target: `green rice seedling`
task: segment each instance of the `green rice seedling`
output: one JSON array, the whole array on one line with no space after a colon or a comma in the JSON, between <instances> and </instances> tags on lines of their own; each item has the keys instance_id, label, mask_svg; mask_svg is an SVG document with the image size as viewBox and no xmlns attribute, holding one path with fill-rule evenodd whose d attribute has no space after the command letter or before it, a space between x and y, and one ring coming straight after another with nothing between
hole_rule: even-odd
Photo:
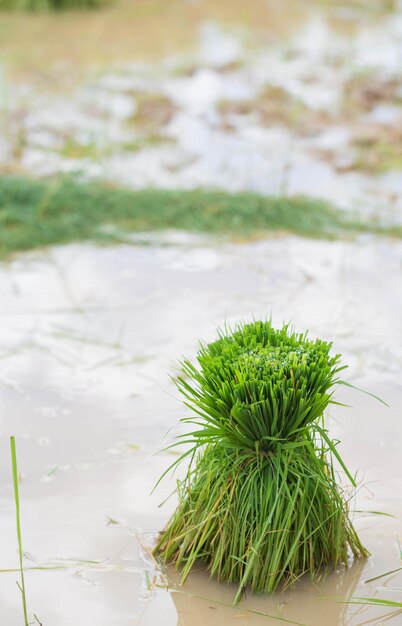
<instances>
[{"instance_id":1,"label":"green rice seedling","mask_svg":"<svg viewBox=\"0 0 402 626\"><path fill-rule=\"evenodd\" d=\"M340 364L340 355L330 355L331 344L321 340L309 340L306 334L297 334L287 324L278 330L268 321L257 321L221 332L215 342L199 347L197 368L188 359L182 362L182 375L176 379L176 384L192 414L182 420L192 428L173 445L191 444L167 471L188 456L191 460L186 478L177 482L178 508L159 537L155 550L165 563L174 563L181 569L183 582L197 561L204 561L212 575L219 580L238 584L237 603L246 587L255 592L272 592L280 587L284 589L308 572L314 579L330 568L348 564L349 556L366 557L368 553L361 543L349 517L348 498L338 481L334 464L336 460L354 487L356 486L324 424L324 412L333 399L334 385L342 383L337 374L346 367Z\"/></svg>"},{"instance_id":2,"label":"green rice seedling","mask_svg":"<svg viewBox=\"0 0 402 626\"><path fill-rule=\"evenodd\" d=\"M24 620L25 626L28 626L27 606L26 601L25 582L24 577L23 562L22 539L21 534L20 511L19 495L18 476L18 470L16 450L15 439L13 435L10 440L12 467L14 492L14 496L16 511L16 525L19 555L20 575L20 583L17 583L22 596Z\"/></svg>"}]
</instances>

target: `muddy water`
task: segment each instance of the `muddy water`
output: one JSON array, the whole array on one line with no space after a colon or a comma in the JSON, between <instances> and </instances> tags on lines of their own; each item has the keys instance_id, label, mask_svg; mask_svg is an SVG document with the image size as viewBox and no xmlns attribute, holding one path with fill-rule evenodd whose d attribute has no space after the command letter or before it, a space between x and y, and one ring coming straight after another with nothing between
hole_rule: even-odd
<instances>
[{"instance_id":1,"label":"muddy water","mask_svg":"<svg viewBox=\"0 0 402 626\"><path fill-rule=\"evenodd\" d=\"M396 537L402 533L400 410L402 361L400 352L402 243L365 237L356 242L313 242L291 237L239 245L171 233L162 239L150 239L147 244L107 248L73 245L22 256L0 269L1 315L0 507L1 513L0 570L18 568L8 437L16 434L19 458L28 609L46 626L80 626L179 625L279 624L276 617L314 626L381 624L388 610L339 604L353 595L401 600L402 576L389 576L367 585L364 581L400 565ZM237 609L230 606L235 589L212 581L199 569L182 588L174 572L167 572L167 579L156 571L147 549L175 506L174 496L160 507L175 485L167 478L153 495L149 494L158 476L174 458L166 453L154 454L179 431L174 426L185 412L168 378L181 354L194 355L198 337L213 338L217 324L272 314L276 323L290 319L300 328L309 327L311 334L332 339L350 367L347 379L387 399L390 409L351 389L338 395L353 407L332 409L329 423L332 436L342 439L342 452L361 484L354 507L358 510L388 512L397 518L355 513L356 524L373 557L328 577L322 584L300 583L294 591L269 597L248 595ZM12 626L23 623L16 571L0 572L0 622ZM392 615L389 624L401 625L401 616Z\"/></svg>"}]
</instances>

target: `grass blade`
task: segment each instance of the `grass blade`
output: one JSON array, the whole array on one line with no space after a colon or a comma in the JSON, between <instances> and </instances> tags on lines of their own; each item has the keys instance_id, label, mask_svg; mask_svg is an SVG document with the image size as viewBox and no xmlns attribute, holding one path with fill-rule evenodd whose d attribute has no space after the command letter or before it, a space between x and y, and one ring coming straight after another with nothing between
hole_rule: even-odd
<instances>
[{"instance_id":1,"label":"grass blade","mask_svg":"<svg viewBox=\"0 0 402 626\"><path fill-rule=\"evenodd\" d=\"M396 573L402 570L402 566L401 566L397 568L371 578L364 581L365 583L369 583L380 579L385 577L386 576Z\"/></svg>"},{"instance_id":2,"label":"grass blade","mask_svg":"<svg viewBox=\"0 0 402 626\"><path fill-rule=\"evenodd\" d=\"M19 554L20 574L20 583L17 583L21 591L25 626L29 626L27 611L26 597L23 564L22 539L21 533L20 512L19 490L18 479L18 469L15 440L15 436L11 436L10 441L12 468L13 477L14 495L16 514L16 524Z\"/></svg>"},{"instance_id":3,"label":"grass blade","mask_svg":"<svg viewBox=\"0 0 402 626\"><path fill-rule=\"evenodd\" d=\"M346 381L338 380L337 384L345 386L358 391L373 398L384 405L389 408L389 405L382 399L376 395L372 393L358 387Z\"/></svg>"},{"instance_id":4,"label":"grass blade","mask_svg":"<svg viewBox=\"0 0 402 626\"><path fill-rule=\"evenodd\" d=\"M345 603L349 604L362 604L367 605L378 606L391 607L397 609L402 609L402 602L394 601L381 598L360 597L356 597L351 600Z\"/></svg>"}]
</instances>

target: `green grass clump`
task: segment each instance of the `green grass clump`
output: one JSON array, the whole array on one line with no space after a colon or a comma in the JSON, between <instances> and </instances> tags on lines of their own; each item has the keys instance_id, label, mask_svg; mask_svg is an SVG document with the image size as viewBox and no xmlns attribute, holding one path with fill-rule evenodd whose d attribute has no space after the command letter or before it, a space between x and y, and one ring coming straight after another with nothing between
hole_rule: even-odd
<instances>
[{"instance_id":1,"label":"green grass clump","mask_svg":"<svg viewBox=\"0 0 402 626\"><path fill-rule=\"evenodd\" d=\"M178 482L178 507L159 538L155 551L168 563L174 562L182 571L183 582L198 559L206 563L212 575L223 581L239 583L237 602L246 586L257 592L272 592L280 586L285 588L307 573L314 577L322 574L323 568L348 564L349 551L356 557L368 556L349 519L347 498L338 483L333 463L334 457L354 483L324 426L323 413L332 401L333 386L340 382L338 374L344 367L340 365L340 355L330 356L331 344L320 340L310 341L305 334L293 333L287 324L278 331L268 322L257 322L238 326L233 333L221 333L217 341L201 347L198 353L198 369L187 360L182 363L183 374L175 382L194 416L182 420L191 425L192 430L180 439L193 445L179 460L190 454L192 459L186 479Z\"/></svg>"},{"instance_id":2,"label":"green grass clump","mask_svg":"<svg viewBox=\"0 0 402 626\"><path fill-rule=\"evenodd\" d=\"M389 229L352 219L327 203L302 197L291 198L262 196L253 192L233 193L200 190L186 191L172 191L156 189L130 190L93 183L77 183L71 178L60 178L43 180L15 177L0 177L0 258L5 258L13 252L75 241L93 241L103 243L124 241L131 232L173 229L228 235L237 238L247 238L275 232L286 232L308 237L333 238L360 232L371 232L401 236L402 229L397 227Z\"/></svg>"}]
</instances>

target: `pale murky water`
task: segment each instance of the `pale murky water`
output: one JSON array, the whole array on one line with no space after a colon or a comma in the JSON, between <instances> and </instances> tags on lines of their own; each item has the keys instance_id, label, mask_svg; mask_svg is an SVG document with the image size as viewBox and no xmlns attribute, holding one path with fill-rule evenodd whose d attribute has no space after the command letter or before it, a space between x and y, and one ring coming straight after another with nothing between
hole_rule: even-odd
<instances>
[{"instance_id":1,"label":"pale murky water","mask_svg":"<svg viewBox=\"0 0 402 626\"><path fill-rule=\"evenodd\" d=\"M355 508L401 514L400 374L402 366L400 351L402 290L397 290L402 272L402 244L384 239L363 238L357 242L313 242L291 237L240 245L172 234L160 242L156 239L147 246L120 246L112 249L73 245L24 256L1 268L1 416L0 495L2 523L0 568L18 567L8 442L10 433L17 436L21 481L22 518L27 571L26 582L30 614L36 613L44 625L166 625L280 623L259 613L290 619L312 626L379 624L388 610L342 605L337 601L355 594L401 599L402 576L389 577L368 585L362 581L398 566L397 534L402 530L398 518L356 515L356 524L373 556L366 562L329 577L321 587L302 582L293 592L271 596L250 596L236 609L230 607L234 589L208 580L202 570L192 576L186 585L172 594L156 586L155 569L143 549L162 526L175 505L173 497L161 508L157 507L173 489L174 481L166 479L152 496L152 486L173 457L153 454L178 432L176 428L164 439L165 434L185 412L168 378L181 354L195 355L198 338L211 339L220 323L273 314L275 323L290 319L300 328L309 328L312 335L331 338L350 366L347 379L382 396L391 405L389 409L356 391L339 394L354 408L332 410L331 434L341 437L344 457L365 485L359 492ZM4 625L22 624L20 596L13 573L0 573L0 612ZM395 616L389 623L400 624L401 617ZM170 585L175 586L175 576L169 572Z\"/></svg>"}]
</instances>

